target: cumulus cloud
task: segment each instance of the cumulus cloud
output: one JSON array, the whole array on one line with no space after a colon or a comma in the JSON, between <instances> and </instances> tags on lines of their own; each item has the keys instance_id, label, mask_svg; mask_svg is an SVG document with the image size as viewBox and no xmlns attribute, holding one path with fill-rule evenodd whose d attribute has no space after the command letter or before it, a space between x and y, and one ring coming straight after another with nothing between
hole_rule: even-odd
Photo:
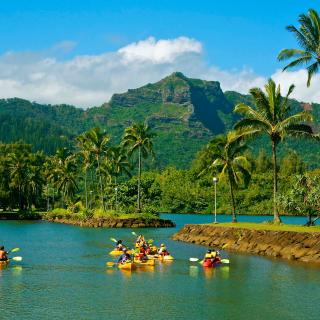
<instances>
[{"instance_id":1,"label":"cumulus cloud","mask_svg":"<svg viewBox=\"0 0 320 320\"><path fill-rule=\"evenodd\" d=\"M272 76L273 80L281 85L282 94L286 94L287 91L291 84L295 84L295 88L291 96L296 99L300 101L307 102L320 102L320 93L319 89L320 85L320 76L318 73L312 78L310 87L307 87L307 74L306 70L289 71L282 72L281 70L277 70Z\"/></svg>"},{"instance_id":2,"label":"cumulus cloud","mask_svg":"<svg viewBox=\"0 0 320 320\"><path fill-rule=\"evenodd\" d=\"M245 69L233 71L223 70L215 66L209 65L204 61L202 44L197 40L185 37L181 37L174 39L163 39L157 40L151 37L144 40L129 44L116 51L95 55L82 55L67 59L61 59L51 51L43 52L8 52L0 56L0 97L4 98L13 97L19 97L42 103L50 103L54 104L65 103L71 104L81 107L87 107L101 104L109 100L112 94L123 92L130 88L135 88L151 82L157 81L175 71L180 71L191 77L220 81L223 90L235 90L245 94L253 86L263 87L267 79L256 74L251 69ZM306 77L298 72L283 73L278 70L273 76L276 81L280 81L284 88L292 82L297 83L296 98L308 101L320 101L320 97L315 87L319 87L319 77L316 78L311 89L306 89L305 83ZM71 41L65 41L58 44L53 48L68 52L77 44Z\"/></svg>"}]
</instances>

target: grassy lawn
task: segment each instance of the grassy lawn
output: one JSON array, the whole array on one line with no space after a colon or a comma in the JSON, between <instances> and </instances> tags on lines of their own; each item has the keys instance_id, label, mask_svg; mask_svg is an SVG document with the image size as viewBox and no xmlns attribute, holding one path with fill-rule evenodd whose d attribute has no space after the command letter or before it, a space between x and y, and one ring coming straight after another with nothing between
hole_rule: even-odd
<instances>
[{"instance_id":1,"label":"grassy lawn","mask_svg":"<svg viewBox=\"0 0 320 320\"><path fill-rule=\"evenodd\" d=\"M276 225L278 224L259 223L240 222L236 223L229 223L209 224L219 227L223 227L242 228L256 230L262 230L279 231L283 231L302 232L320 232L320 226L315 226L309 227L298 225L282 224Z\"/></svg>"}]
</instances>

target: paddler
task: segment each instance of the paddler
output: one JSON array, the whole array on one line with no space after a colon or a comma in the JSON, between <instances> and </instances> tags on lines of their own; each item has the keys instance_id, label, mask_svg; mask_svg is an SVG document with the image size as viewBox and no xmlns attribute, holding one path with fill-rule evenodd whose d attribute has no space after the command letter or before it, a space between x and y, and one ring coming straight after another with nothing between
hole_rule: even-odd
<instances>
[{"instance_id":1,"label":"paddler","mask_svg":"<svg viewBox=\"0 0 320 320\"><path fill-rule=\"evenodd\" d=\"M8 261L8 252L6 252L4 246L0 246L0 261Z\"/></svg>"},{"instance_id":2,"label":"paddler","mask_svg":"<svg viewBox=\"0 0 320 320\"><path fill-rule=\"evenodd\" d=\"M218 262L216 261L220 260L219 252L214 249L208 249L205 255L204 260L204 261L209 260L213 263Z\"/></svg>"},{"instance_id":3,"label":"paddler","mask_svg":"<svg viewBox=\"0 0 320 320\"><path fill-rule=\"evenodd\" d=\"M158 254L161 255L167 255L169 254L166 247L164 243L162 243L159 250L158 249Z\"/></svg>"},{"instance_id":4,"label":"paddler","mask_svg":"<svg viewBox=\"0 0 320 320\"><path fill-rule=\"evenodd\" d=\"M121 251L126 247L122 244L122 240L118 240L116 244L116 250Z\"/></svg>"},{"instance_id":5,"label":"paddler","mask_svg":"<svg viewBox=\"0 0 320 320\"><path fill-rule=\"evenodd\" d=\"M136 242L136 246L138 247L142 246L145 242L145 240L144 236L140 234L137 239Z\"/></svg>"},{"instance_id":6,"label":"paddler","mask_svg":"<svg viewBox=\"0 0 320 320\"><path fill-rule=\"evenodd\" d=\"M126 248L123 248L123 254L119 257L118 262L119 263L125 263L131 261L131 259L132 259L130 254L128 253Z\"/></svg>"}]
</instances>

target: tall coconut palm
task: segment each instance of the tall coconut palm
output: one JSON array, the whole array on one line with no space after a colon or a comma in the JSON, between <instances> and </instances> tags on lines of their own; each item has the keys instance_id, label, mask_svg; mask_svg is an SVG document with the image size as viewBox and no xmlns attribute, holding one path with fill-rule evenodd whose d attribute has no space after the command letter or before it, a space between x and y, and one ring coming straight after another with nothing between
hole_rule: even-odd
<instances>
[{"instance_id":1,"label":"tall coconut palm","mask_svg":"<svg viewBox=\"0 0 320 320\"><path fill-rule=\"evenodd\" d=\"M318 71L320 63L320 19L318 14L314 9L310 9L307 15L302 13L299 17L300 26L301 27L297 28L293 25L287 26L287 30L293 33L296 38L301 49L284 49L280 52L278 56L278 60L283 61L281 60L293 59L283 70L295 67L301 65L306 65L308 74L307 86L310 86L311 79L314 74Z\"/></svg>"},{"instance_id":2,"label":"tall coconut palm","mask_svg":"<svg viewBox=\"0 0 320 320\"><path fill-rule=\"evenodd\" d=\"M108 146L108 145L110 138L107 136L105 131L101 131L100 128L94 128L84 133L84 136L87 142L88 147L90 151L94 156L97 163L98 174L99 178L100 192L101 203L103 208L105 208L104 203L103 185L102 181L101 158L107 154Z\"/></svg>"},{"instance_id":3,"label":"tall coconut palm","mask_svg":"<svg viewBox=\"0 0 320 320\"><path fill-rule=\"evenodd\" d=\"M219 174L220 179L226 179L229 186L232 211L232 221L237 223L236 212L236 204L234 191L241 184L247 186L251 177L250 172L251 166L248 160L244 154L247 148L245 141L245 138L250 136L255 131L244 130L240 131L231 131L226 135L221 135L217 136L211 140L207 147L207 153L211 160L210 164L204 171L212 171Z\"/></svg>"},{"instance_id":4,"label":"tall coconut palm","mask_svg":"<svg viewBox=\"0 0 320 320\"><path fill-rule=\"evenodd\" d=\"M9 161L10 180L11 180L10 184L10 188L17 190L18 196L19 208L20 210L25 209L24 202L24 191L26 183L27 170L28 160L29 160L26 153L24 152L14 152L16 153L11 153L8 155Z\"/></svg>"},{"instance_id":5,"label":"tall coconut palm","mask_svg":"<svg viewBox=\"0 0 320 320\"><path fill-rule=\"evenodd\" d=\"M78 188L76 180L77 174L77 169L76 160L74 155L70 155L62 161L60 161L58 166L55 168L56 174L56 179L55 183L59 192L61 192L65 201L72 201Z\"/></svg>"},{"instance_id":6,"label":"tall coconut palm","mask_svg":"<svg viewBox=\"0 0 320 320\"><path fill-rule=\"evenodd\" d=\"M124 173L129 176L131 176L130 170L131 166L129 161L128 159L128 155L124 148L121 146L114 146L116 147L111 147L108 151L108 160L110 164L111 175L114 176L115 180L115 184L117 184L117 179L120 175Z\"/></svg>"},{"instance_id":7,"label":"tall coconut palm","mask_svg":"<svg viewBox=\"0 0 320 320\"><path fill-rule=\"evenodd\" d=\"M87 185L88 171L90 167L92 164L92 154L90 150L89 140L87 138L85 133L83 134L82 134L76 138L77 142L77 145L79 149L79 154L81 158L82 164L82 168L84 172L84 178L85 198L85 204L86 210L88 207L88 196Z\"/></svg>"},{"instance_id":8,"label":"tall coconut palm","mask_svg":"<svg viewBox=\"0 0 320 320\"><path fill-rule=\"evenodd\" d=\"M251 107L242 103L236 105L234 111L243 114L244 118L235 124L235 129L251 128L257 130L256 133L259 134L263 133L268 135L271 141L272 149L273 173L273 206L274 222L281 222L276 205L277 187L277 145L287 136L292 136L299 137L312 135L312 127L305 123L313 121L310 113L306 111L300 112L295 114L291 112L288 98L294 89L294 85L291 85L285 98L282 97L280 91L280 84L278 87L271 78L265 86L266 94L259 88L252 88L250 91L252 97L255 103L255 107Z\"/></svg>"},{"instance_id":9,"label":"tall coconut palm","mask_svg":"<svg viewBox=\"0 0 320 320\"><path fill-rule=\"evenodd\" d=\"M140 195L142 161L142 158L146 159L150 154L154 157L153 144L153 139L155 135L151 130L151 129L147 124L141 123L137 123L127 128L126 128L122 143L124 147L127 147L130 155L137 153L138 155L138 198L137 200L138 212L141 212L141 193Z\"/></svg>"}]
</instances>

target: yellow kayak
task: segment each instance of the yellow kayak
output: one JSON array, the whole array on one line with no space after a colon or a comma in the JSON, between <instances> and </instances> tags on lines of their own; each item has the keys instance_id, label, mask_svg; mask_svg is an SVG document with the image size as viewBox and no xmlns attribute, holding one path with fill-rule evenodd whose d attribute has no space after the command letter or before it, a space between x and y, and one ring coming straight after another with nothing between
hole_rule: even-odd
<instances>
[{"instance_id":1,"label":"yellow kayak","mask_svg":"<svg viewBox=\"0 0 320 320\"><path fill-rule=\"evenodd\" d=\"M131 262L128 262L124 263L118 263L118 268L124 270L134 270L136 267L135 263Z\"/></svg>"},{"instance_id":2,"label":"yellow kayak","mask_svg":"<svg viewBox=\"0 0 320 320\"><path fill-rule=\"evenodd\" d=\"M144 261L138 260L140 259L136 259L134 260L137 265L140 266L154 266L155 264L155 260L153 259L149 259Z\"/></svg>"},{"instance_id":3,"label":"yellow kayak","mask_svg":"<svg viewBox=\"0 0 320 320\"><path fill-rule=\"evenodd\" d=\"M5 261L0 261L0 268L4 268L9 264L10 260L9 259Z\"/></svg>"},{"instance_id":4,"label":"yellow kayak","mask_svg":"<svg viewBox=\"0 0 320 320\"><path fill-rule=\"evenodd\" d=\"M170 261L174 260L174 257L170 255L164 255L166 256L158 255L148 255L148 259L156 259L164 261Z\"/></svg>"},{"instance_id":5,"label":"yellow kayak","mask_svg":"<svg viewBox=\"0 0 320 320\"><path fill-rule=\"evenodd\" d=\"M124 251L117 250L113 250L108 253L111 255L115 256L119 256L124 253L122 252ZM133 254L133 250L128 250L127 253L129 254Z\"/></svg>"},{"instance_id":6,"label":"yellow kayak","mask_svg":"<svg viewBox=\"0 0 320 320\"><path fill-rule=\"evenodd\" d=\"M159 260L166 261L170 261L174 260L174 257L170 255L167 255L163 256L159 255L158 258Z\"/></svg>"}]
</instances>

